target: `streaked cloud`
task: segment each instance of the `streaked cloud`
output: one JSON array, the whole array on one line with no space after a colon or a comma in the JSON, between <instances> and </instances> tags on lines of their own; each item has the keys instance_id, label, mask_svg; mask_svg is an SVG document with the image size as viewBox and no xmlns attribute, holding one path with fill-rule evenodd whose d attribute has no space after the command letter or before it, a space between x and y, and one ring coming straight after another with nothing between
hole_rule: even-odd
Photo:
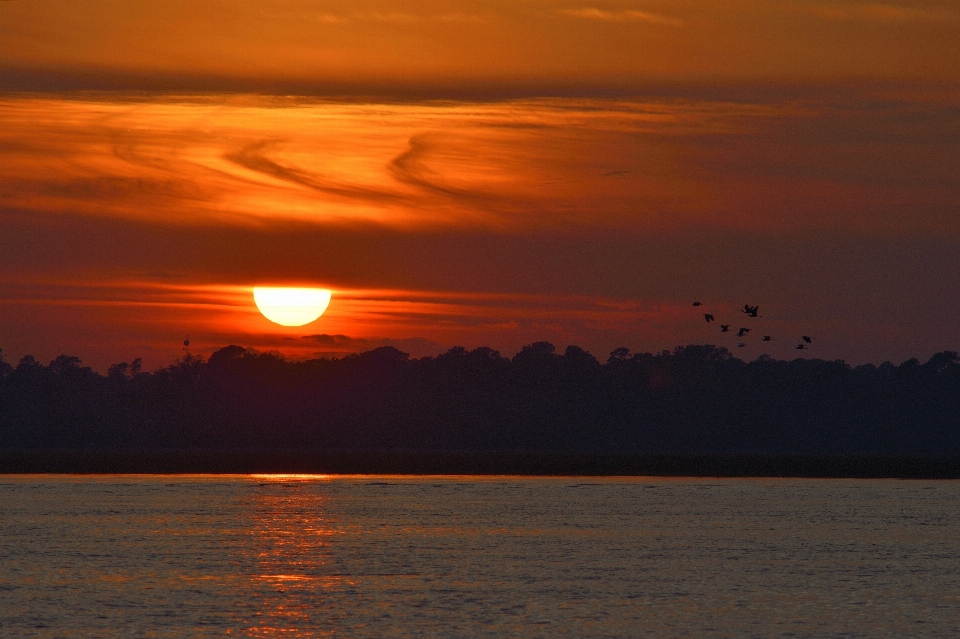
<instances>
[{"instance_id":1,"label":"streaked cloud","mask_svg":"<svg viewBox=\"0 0 960 639\"><path fill-rule=\"evenodd\" d=\"M65 213L138 219L163 224L269 225L296 222L324 225L376 224L394 228L496 229L523 232L570 227L646 232L701 226L763 230L838 228L893 232L924 229L955 235L960 229L951 211L960 204L960 134L955 97L949 92L918 98L868 93L800 100L759 95L739 101L665 98L650 100L547 99L494 102L349 103L310 99L87 96L82 98L10 97L0 99L0 210L46 216Z\"/></svg>"},{"instance_id":2,"label":"streaked cloud","mask_svg":"<svg viewBox=\"0 0 960 639\"><path fill-rule=\"evenodd\" d=\"M309 341L318 349L314 354L318 357L342 357L349 354L365 352L382 347L392 347L407 353L414 357L428 356L438 354L448 349L431 340L417 337L401 339L381 338L355 338L344 335L317 334L305 336L301 339Z\"/></svg>"},{"instance_id":3,"label":"streaked cloud","mask_svg":"<svg viewBox=\"0 0 960 639\"><path fill-rule=\"evenodd\" d=\"M330 13L318 13L311 15L313 19L321 23L334 24L340 24L348 22L349 18L343 16Z\"/></svg>"},{"instance_id":4,"label":"streaked cloud","mask_svg":"<svg viewBox=\"0 0 960 639\"><path fill-rule=\"evenodd\" d=\"M557 11L562 15L579 19L615 22L634 21L673 26L682 26L682 20L659 14L636 10L610 11L591 7L576 9L561 9Z\"/></svg>"}]
</instances>

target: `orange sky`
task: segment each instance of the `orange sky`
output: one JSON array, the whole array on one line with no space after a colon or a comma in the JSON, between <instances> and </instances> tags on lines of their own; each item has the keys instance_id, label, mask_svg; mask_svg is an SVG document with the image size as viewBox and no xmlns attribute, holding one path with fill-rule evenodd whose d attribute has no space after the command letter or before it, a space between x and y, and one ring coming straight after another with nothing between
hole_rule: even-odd
<instances>
[{"instance_id":1,"label":"orange sky","mask_svg":"<svg viewBox=\"0 0 960 639\"><path fill-rule=\"evenodd\" d=\"M107 75L117 72L142 77L187 77L214 83L216 78L266 85L287 82L322 87L325 81L364 85L469 82L625 85L637 79L779 79L873 77L953 81L960 73L960 9L952 0L898 0L890 2L859 2L855 0L648 0L631 1L493 0L482 1L406 0L89 0L80 3L61 0L13 0L0 6L0 60L12 68Z\"/></svg>"},{"instance_id":2,"label":"orange sky","mask_svg":"<svg viewBox=\"0 0 960 639\"><path fill-rule=\"evenodd\" d=\"M649 351L690 342L721 343L750 359L764 352L786 358L800 332L817 334L817 356L861 362L920 356L960 347L960 63L960 11L950 2L307 2L74 2L0 1L0 341L8 362L30 352L45 361L65 351L99 367L140 356L158 366L181 354L184 336L200 354L233 342L297 357L340 354L390 343L419 356L452 347L490 345L509 353L536 339L585 346L603 360L616 345ZM248 290L255 284L319 285L336 291L327 314L310 326L286 330L259 317ZM726 343L689 303L696 298L733 323L744 301L761 304L774 345Z\"/></svg>"}]
</instances>

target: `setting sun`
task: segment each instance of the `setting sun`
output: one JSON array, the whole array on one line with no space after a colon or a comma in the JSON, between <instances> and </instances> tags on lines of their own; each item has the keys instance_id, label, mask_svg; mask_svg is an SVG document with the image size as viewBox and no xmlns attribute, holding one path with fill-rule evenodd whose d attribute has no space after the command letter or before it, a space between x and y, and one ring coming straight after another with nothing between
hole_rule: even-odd
<instances>
[{"instance_id":1,"label":"setting sun","mask_svg":"<svg viewBox=\"0 0 960 639\"><path fill-rule=\"evenodd\" d=\"M253 291L255 303L262 314L272 322L285 326L301 326L314 321L321 316L326 309L331 299L331 291L326 289L304 288L289 288L255 287Z\"/></svg>"}]
</instances>

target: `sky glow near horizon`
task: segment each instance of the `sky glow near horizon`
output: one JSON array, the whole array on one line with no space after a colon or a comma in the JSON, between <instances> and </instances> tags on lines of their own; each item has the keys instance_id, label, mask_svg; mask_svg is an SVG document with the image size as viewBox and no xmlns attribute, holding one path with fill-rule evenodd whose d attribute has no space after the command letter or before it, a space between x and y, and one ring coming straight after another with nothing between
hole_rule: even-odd
<instances>
[{"instance_id":1,"label":"sky glow near horizon","mask_svg":"<svg viewBox=\"0 0 960 639\"><path fill-rule=\"evenodd\" d=\"M419 357L455 346L492 346L509 354L531 340L579 345L603 359L617 345L645 352L687 343L716 343L743 357L788 357L800 332L818 337L809 356L879 362L960 349L960 19L952 3L715 2L494 3L277 2L268 11L257 3L105 2L79 6L54 1L0 2L0 345L8 362L30 353L45 361L65 351L98 368L140 356L157 366L181 354L184 335L199 354L232 343L309 358L393 345ZM258 285L327 287L338 291L325 314L305 332L269 324L253 306L249 290ZM732 324L744 302L759 304L774 343L738 349L689 306L694 298Z\"/></svg>"}]
</instances>

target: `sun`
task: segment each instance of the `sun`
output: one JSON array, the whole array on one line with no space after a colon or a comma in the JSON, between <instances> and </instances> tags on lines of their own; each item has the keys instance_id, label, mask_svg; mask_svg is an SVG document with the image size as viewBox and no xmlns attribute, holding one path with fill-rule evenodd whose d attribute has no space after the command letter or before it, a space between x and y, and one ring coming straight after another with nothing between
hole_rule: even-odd
<instances>
[{"instance_id":1,"label":"sun","mask_svg":"<svg viewBox=\"0 0 960 639\"><path fill-rule=\"evenodd\" d=\"M256 305L260 312L270 321L285 326L301 326L314 321L322 315L329 304L331 297L331 291L326 289L310 288L254 287L253 294Z\"/></svg>"}]
</instances>

